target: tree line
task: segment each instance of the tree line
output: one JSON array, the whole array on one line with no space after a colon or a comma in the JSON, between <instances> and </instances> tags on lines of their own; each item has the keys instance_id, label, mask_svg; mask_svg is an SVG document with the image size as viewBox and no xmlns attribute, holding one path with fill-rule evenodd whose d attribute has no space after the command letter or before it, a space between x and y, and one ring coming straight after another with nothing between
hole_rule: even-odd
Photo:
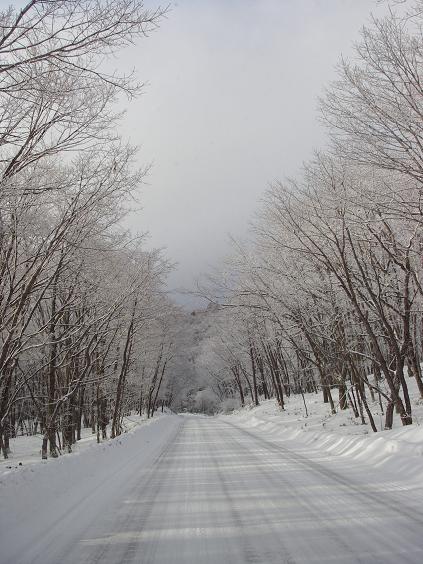
<instances>
[{"instance_id":1,"label":"tree line","mask_svg":"<svg viewBox=\"0 0 423 564\"><path fill-rule=\"evenodd\" d=\"M121 113L116 102L137 97L141 87L134 76L108 70L110 57L156 29L166 9L146 10L139 0L32 0L20 9L12 7L0 11L0 447L5 458L9 453L11 436L42 433L42 459L72 449L84 426L92 429L99 441L107 437L108 427L112 437L122 433L124 415L135 409L151 416L160 402L170 402L172 392L166 371L173 352L172 334L176 309L163 293L163 283L171 266L161 252L144 249L144 237L131 234L121 222L130 210L147 170L136 166L136 151L116 133Z\"/></svg>"},{"instance_id":2,"label":"tree line","mask_svg":"<svg viewBox=\"0 0 423 564\"><path fill-rule=\"evenodd\" d=\"M385 17L375 18L363 28L351 61L340 60L336 79L328 86L320 103L322 119L326 125L330 141L328 149L316 153L297 178L275 183L267 192L248 241L237 244L222 273L211 279L206 293L221 307L200 353L202 367L215 367L209 373L211 385L221 401L236 396L242 405L248 400L258 405L260 397L275 397L283 409L286 395L320 390L331 412L350 408L357 417L377 431L370 403L375 403L384 415L384 428L391 429L396 413L404 426L414 422L409 388L412 380L422 400L423 318L422 208L423 154L423 3L419 1L392 6Z\"/></svg>"}]
</instances>

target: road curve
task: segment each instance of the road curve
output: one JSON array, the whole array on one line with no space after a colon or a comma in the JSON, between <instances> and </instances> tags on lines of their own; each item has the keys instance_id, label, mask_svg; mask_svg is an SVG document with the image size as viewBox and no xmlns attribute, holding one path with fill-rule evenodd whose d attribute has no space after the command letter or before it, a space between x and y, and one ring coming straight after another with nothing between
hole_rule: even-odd
<instances>
[{"instance_id":1,"label":"road curve","mask_svg":"<svg viewBox=\"0 0 423 564\"><path fill-rule=\"evenodd\" d=\"M105 510L94 518L77 537L66 534L66 522L60 532L40 540L17 564L240 564L248 563L265 564L335 563L340 564L421 564L423 560L423 530L422 489L410 491L398 483L381 480L377 469L351 464L345 459L326 456L318 451L302 450L283 440L268 440L262 435L242 429L223 419L187 416L175 419L175 432L149 466L137 472L137 459L133 460L133 478L119 485L120 494L111 496L109 505L107 484L96 494L103 496Z\"/></svg>"}]
</instances>

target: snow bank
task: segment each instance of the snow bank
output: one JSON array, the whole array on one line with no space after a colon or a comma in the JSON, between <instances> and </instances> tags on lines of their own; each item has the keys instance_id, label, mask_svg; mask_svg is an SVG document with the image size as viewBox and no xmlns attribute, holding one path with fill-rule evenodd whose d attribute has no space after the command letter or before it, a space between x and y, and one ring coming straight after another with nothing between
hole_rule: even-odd
<instances>
[{"instance_id":1,"label":"snow bank","mask_svg":"<svg viewBox=\"0 0 423 564\"><path fill-rule=\"evenodd\" d=\"M40 434L30 436L22 435L10 439L11 452L7 461L0 457L0 477L12 471L19 470L23 467L34 464L40 464L41 460L41 456L42 434ZM59 458L73 456L75 453L80 454L97 443L96 434L93 434L91 428L82 428L81 433L81 438L76 444L72 445L72 453L68 453L64 452ZM123 420L124 433L132 432L140 425L146 424L147 420L145 416L133 415L125 416ZM47 463L56 463L56 460L49 458ZM111 427L110 423L107 428L108 434L110 437ZM161 415L161 413L156 413L155 418Z\"/></svg>"},{"instance_id":2,"label":"snow bank","mask_svg":"<svg viewBox=\"0 0 423 564\"><path fill-rule=\"evenodd\" d=\"M131 431L116 438L100 444L92 444L82 452L62 456L57 459L15 468L2 474L0 478L0 543L3 561L11 559L13 555L7 553L7 547L14 547L32 543L47 529L61 520L66 521L66 527L70 522L79 527L85 522L94 519L97 512L108 509L101 506L101 489L107 488L109 500L110 493L115 491L114 495L119 496L119 484L124 480L133 478L134 472L142 473L143 466L151 464L162 450L165 443L171 440L179 426L180 417L169 415L163 415L135 427ZM31 530L31 538L22 538L19 530ZM23 522L32 522L30 527L21 527Z\"/></svg>"},{"instance_id":3,"label":"snow bank","mask_svg":"<svg viewBox=\"0 0 423 564\"><path fill-rule=\"evenodd\" d=\"M328 407L315 399L312 394L307 394L309 417L305 416L301 397L295 396L288 400L285 411L281 411L274 400L263 401L259 407L247 407L231 415L222 415L221 417L239 426L285 443L288 448L290 442L295 442L295 447L306 449L318 449L328 455L347 457L352 460L369 464L376 468L381 468L392 474L393 479L403 479L415 482L423 479L423 427L418 423L421 419L421 406L416 402L416 423L406 427L397 427L391 430L373 433L368 426L359 424L351 415L350 410L339 412L333 416L328 412Z\"/></svg>"}]
</instances>

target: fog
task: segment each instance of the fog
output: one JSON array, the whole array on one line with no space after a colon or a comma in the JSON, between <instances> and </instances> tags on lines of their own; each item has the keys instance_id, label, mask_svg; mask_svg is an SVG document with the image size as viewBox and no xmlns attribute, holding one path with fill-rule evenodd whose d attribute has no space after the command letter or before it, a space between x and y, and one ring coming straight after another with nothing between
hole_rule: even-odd
<instances>
[{"instance_id":1,"label":"fog","mask_svg":"<svg viewBox=\"0 0 423 564\"><path fill-rule=\"evenodd\" d=\"M166 247L167 257L179 264L169 280L169 290L194 287L196 279L230 252L228 234L242 238L266 188L272 181L296 174L304 161L325 144L325 132L318 119L318 97L335 74L334 68L341 54L348 57L361 27L375 11L384 8L371 0L181 0L173 5L159 30L126 52L124 65L136 67L139 77L146 82L143 96L131 103L124 124L124 135L140 147L140 164L153 163L142 198L143 210L132 215L129 222L133 229L150 232L149 246ZM197 299L174 292L175 299L190 308L199 304ZM157 5L149 0L146 7Z\"/></svg>"}]
</instances>

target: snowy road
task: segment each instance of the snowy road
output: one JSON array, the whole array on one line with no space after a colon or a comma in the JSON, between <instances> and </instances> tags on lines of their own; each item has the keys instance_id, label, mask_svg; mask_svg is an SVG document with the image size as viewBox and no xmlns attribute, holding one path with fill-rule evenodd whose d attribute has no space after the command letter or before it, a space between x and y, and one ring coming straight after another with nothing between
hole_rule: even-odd
<instances>
[{"instance_id":1,"label":"snowy road","mask_svg":"<svg viewBox=\"0 0 423 564\"><path fill-rule=\"evenodd\" d=\"M421 489L409 490L398 483L381 479L376 469L351 464L347 460L304 449L284 440L266 440L263 435L242 429L222 419L188 416L172 419L172 431L168 432L158 453L149 463L137 465L136 453L128 465L84 500L76 501L49 530L7 560L11 564L139 564L306 563L419 564L423 562L423 498Z\"/></svg>"}]
</instances>

